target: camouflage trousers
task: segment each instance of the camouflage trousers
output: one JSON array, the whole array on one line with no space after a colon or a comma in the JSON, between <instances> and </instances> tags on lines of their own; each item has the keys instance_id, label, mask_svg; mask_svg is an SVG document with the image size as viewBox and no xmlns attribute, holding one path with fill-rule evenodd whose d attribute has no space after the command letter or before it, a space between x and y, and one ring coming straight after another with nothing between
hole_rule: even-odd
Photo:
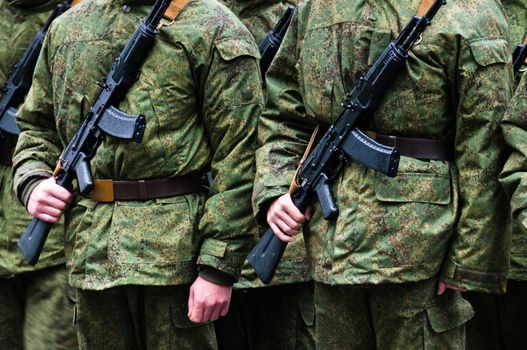
<instances>
[{"instance_id":1,"label":"camouflage trousers","mask_svg":"<svg viewBox=\"0 0 527 350\"><path fill-rule=\"evenodd\" d=\"M218 340L219 350L315 350L314 324L313 282L293 284L248 289L234 290L230 306L229 313L214 323Z\"/></svg>"},{"instance_id":2,"label":"camouflage trousers","mask_svg":"<svg viewBox=\"0 0 527 350\"><path fill-rule=\"evenodd\" d=\"M68 286L66 269L63 265L17 275L13 278L0 278L0 349L7 349L11 350L22 349L30 350L35 349L77 349L77 337L72 321L74 290Z\"/></svg>"},{"instance_id":3,"label":"camouflage trousers","mask_svg":"<svg viewBox=\"0 0 527 350\"><path fill-rule=\"evenodd\" d=\"M472 304L475 310L475 317L467 323L467 349L472 350L484 350L499 349L504 350L527 349L527 281L519 281L509 280L506 295L492 295L477 293L466 293L467 300Z\"/></svg>"},{"instance_id":4,"label":"camouflage trousers","mask_svg":"<svg viewBox=\"0 0 527 350\"><path fill-rule=\"evenodd\" d=\"M440 297L436 296L437 279L418 282L399 284L368 286L331 286L315 282L315 297L317 349L323 350L344 349L358 349L362 350L373 349L456 349L465 349L465 324L473 315L472 307L458 292L448 291Z\"/></svg>"},{"instance_id":5,"label":"camouflage trousers","mask_svg":"<svg viewBox=\"0 0 527 350\"><path fill-rule=\"evenodd\" d=\"M88 291L77 289L77 299L75 319L79 338L80 349L102 350L107 349L115 350L154 349L158 350L173 349L217 349L214 329L212 324L194 324L187 318L189 285L180 286L123 286L100 291Z\"/></svg>"}]
</instances>

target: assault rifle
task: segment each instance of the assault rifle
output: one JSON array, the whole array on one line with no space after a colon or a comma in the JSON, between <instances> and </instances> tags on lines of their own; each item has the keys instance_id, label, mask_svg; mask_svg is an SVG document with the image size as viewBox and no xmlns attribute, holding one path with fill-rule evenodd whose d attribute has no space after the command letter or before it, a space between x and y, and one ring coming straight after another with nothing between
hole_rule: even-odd
<instances>
[{"instance_id":1,"label":"assault rifle","mask_svg":"<svg viewBox=\"0 0 527 350\"><path fill-rule=\"evenodd\" d=\"M423 17L414 16L395 41L391 42L369 70L360 80L351 93L347 95L342 112L339 117L328 129L300 167L295 181L298 187L291 195L293 203L301 212L305 212L314 195L318 198L324 218L328 220L335 218L338 212L330 187L330 182L339 175L344 166L354 160L372 169L392 177L396 176L399 162L399 152L397 148L387 147L372 139L355 126L362 116L375 109L397 74L403 67L411 49L439 10L446 0L436 0ZM259 277L266 284L270 282L286 247L287 243L281 241L269 227L264 235L248 255L248 259Z\"/></svg>"},{"instance_id":2,"label":"assault rifle","mask_svg":"<svg viewBox=\"0 0 527 350\"><path fill-rule=\"evenodd\" d=\"M260 68L262 77L264 77L276 54L282 42L286 32L289 26L295 11L295 6L289 6L283 16L272 30L268 32L268 33L262 42L259 46L259 51L261 56L260 61Z\"/></svg>"},{"instance_id":3,"label":"assault rifle","mask_svg":"<svg viewBox=\"0 0 527 350\"><path fill-rule=\"evenodd\" d=\"M523 43L525 44L521 44L516 47L513 53L513 67L514 75L516 83L517 84L521 78L521 76L520 71L522 66L525 62L527 58L527 44Z\"/></svg>"},{"instance_id":4,"label":"assault rifle","mask_svg":"<svg viewBox=\"0 0 527 350\"><path fill-rule=\"evenodd\" d=\"M73 180L77 179L79 191L82 195L89 195L94 185L90 167L90 162L104 138L104 134L127 140L132 140L140 144L142 140L146 124L145 116L141 115L130 115L122 112L115 107L122 99L136 79L143 63L155 42L158 26L171 1L167 0L157 0L153 6L147 18L140 24L114 63L97 98L58 161L54 174L57 184L71 191ZM34 217L20 239L18 244L26 260L32 265L36 264L52 224L38 219Z\"/></svg>"},{"instance_id":5,"label":"assault rifle","mask_svg":"<svg viewBox=\"0 0 527 350\"><path fill-rule=\"evenodd\" d=\"M22 103L31 86L33 74L42 45L47 32L52 22L59 16L70 8L72 0L68 0L58 5L57 5L43 26L37 33L19 61L15 66L4 86L3 90L3 94L0 100L0 139L3 133L7 133L15 136L19 135L20 131L16 123L15 118L18 106Z\"/></svg>"}]
</instances>

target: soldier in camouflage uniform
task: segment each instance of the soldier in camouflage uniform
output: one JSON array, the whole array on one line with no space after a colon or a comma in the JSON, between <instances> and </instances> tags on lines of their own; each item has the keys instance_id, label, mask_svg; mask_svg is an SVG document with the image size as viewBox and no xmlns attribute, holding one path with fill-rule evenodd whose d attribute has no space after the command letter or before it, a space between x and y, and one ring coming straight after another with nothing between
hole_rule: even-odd
<instances>
[{"instance_id":1,"label":"soldier in camouflage uniform","mask_svg":"<svg viewBox=\"0 0 527 350\"><path fill-rule=\"evenodd\" d=\"M338 117L345 95L420 7L421 1L374 0L353 2L341 0L314 0L301 3L279 53L267 75L268 103L259 123L259 144L254 198L258 207L257 218L270 224L280 240L290 241L305 220L311 218L302 229L314 264L317 349L378 349L464 348L464 324L474 315L470 304L460 296L460 289L502 294L505 290L510 236L506 198L497 180L504 156L499 124L513 89L511 60L506 19L500 3L494 0L464 0L448 2L437 15L376 110L362 122L363 129L377 132L378 138L409 146L402 153L397 177L391 179L352 161L332 183L332 191L340 211L336 219L328 222L323 219L319 204L314 202L312 214L301 215L285 192L316 123L328 124ZM437 161L415 156L425 142L437 145ZM441 143L450 157L438 156Z\"/></svg>"},{"instance_id":2,"label":"soldier in camouflage uniform","mask_svg":"<svg viewBox=\"0 0 527 350\"><path fill-rule=\"evenodd\" d=\"M315 349L314 328L314 313L313 284L309 270L310 266L306 253L304 240L300 238L288 246L270 286L266 287L259 280L250 264L246 261L239 282L235 284L229 315L214 322L220 349L275 349L279 350L292 349ZM236 14L252 33L257 43L261 43L266 35L282 17L289 5L296 5L296 1L288 1L274 0L270 1L254 0L247 1L231 0L221 1Z\"/></svg>"},{"instance_id":3,"label":"soldier in camouflage uniform","mask_svg":"<svg viewBox=\"0 0 527 350\"><path fill-rule=\"evenodd\" d=\"M63 225L58 225L50 234L41 256L40 262L35 268L25 262L17 246L17 241L31 218L19 203L12 189L11 157L16 139L5 134L4 140L0 138L0 306L0 349L74 349L77 345L77 341L75 329L71 321L73 308L74 290L68 286L63 245ZM47 19L58 1L13 0L0 2L0 81L6 81L11 70L21 57L35 35Z\"/></svg>"},{"instance_id":4,"label":"soldier in camouflage uniform","mask_svg":"<svg viewBox=\"0 0 527 350\"><path fill-rule=\"evenodd\" d=\"M192 193L151 198L147 188L145 198L104 202L73 196L49 178L56 157L69 141L100 89L98 84L110 70L112 63L139 23L149 13L151 1L95 0L80 3L53 24L47 37L36 69L32 88L17 117L22 131L14 158L14 184L18 195L34 216L50 221L55 221L68 201L72 202L65 216L67 234L69 281L77 290L76 321L81 349L215 349L216 343L212 321L227 313L233 283L238 279L242 265L253 237L250 204L253 177L256 121L263 107L263 96L258 65L258 50L249 32L226 8L211 0L190 1L172 25L163 27L135 82L119 106L124 112L145 114L147 122L143 141L138 144L107 137L90 165L94 178L129 181L137 187L151 179L172 183L190 182L195 189ZM215 178L209 191L199 190L200 178L210 168Z\"/></svg>"},{"instance_id":5,"label":"soldier in camouflage uniform","mask_svg":"<svg viewBox=\"0 0 527 350\"><path fill-rule=\"evenodd\" d=\"M527 332L527 325L525 321L527 313L527 236L523 210L524 208L525 178L525 122L527 115L527 82L524 78L518 87L510 107L504 117L503 130L507 142L512 148L513 153L506 164L501 180L511 199L511 204L513 211L513 228L509 277L506 295L486 295L479 293L467 293L467 298L474 307L476 313L474 319L467 324L467 347L474 350L495 349L519 349L527 347L527 340L524 336ZM524 41L527 31L527 0L501 0L509 21L511 47L513 48Z\"/></svg>"}]
</instances>

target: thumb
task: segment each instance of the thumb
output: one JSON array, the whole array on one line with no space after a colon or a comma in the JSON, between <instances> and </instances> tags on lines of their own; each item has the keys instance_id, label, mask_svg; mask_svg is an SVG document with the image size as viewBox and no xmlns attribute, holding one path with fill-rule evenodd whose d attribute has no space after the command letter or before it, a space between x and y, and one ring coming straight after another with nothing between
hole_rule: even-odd
<instances>
[{"instance_id":1,"label":"thumb","mask_svg":"<svg viewBox=\"0 0 527 350\"><path fill-rule=\"evenodd\" d=\"M439 281L437 295L440 296L444 294L446 290L446 283L445 283L441 281Z\"/></svg>"}]
</instances>

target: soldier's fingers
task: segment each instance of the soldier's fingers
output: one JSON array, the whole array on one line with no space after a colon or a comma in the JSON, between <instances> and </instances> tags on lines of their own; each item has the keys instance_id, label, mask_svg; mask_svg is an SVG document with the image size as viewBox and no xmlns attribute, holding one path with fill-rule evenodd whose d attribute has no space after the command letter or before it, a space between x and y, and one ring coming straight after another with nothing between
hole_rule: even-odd
<instances>
[{"instance_id":1,"label":"soldier's fingers","mask_svg":"<svg viewBox=\"0 0 527 350\"><path fill-rule=\"evenodd\" d=\"M63 201L62 200L52 196L44 196L46 197L41 197L36 199L36 204L37 202L38 207L52 207L60 210L64 210L66 207L67 203Z\"/></svg>"},{"instance_id":2,"label":"soldier's fingers","mask_svg":"<svg viewBox=\"0 0 527 350\"><path fill-rule=\"evenodd\" d=\"M291 236L293 236L298 233L298 230L290 227L288 224L279 218L275 218L274 223L277 224L277 225L284 234Z\"/></svg>"},{"instance_id":3,"label":"soldier's fingers","mask_svg":"<svg viewBox=\"0 0 527 350\"><path fill-rule=\"evenodd\" d=\"M208 322L211 320L211 316L215 310L216 306L217 308L217 303L210 303L206 301L204 301L201 303L203 306L203 313L202 315L201 322Z\"/></svg>"},{"instance_id":4,"label":"soldier's fingers","mask_svg":"<svg viewBox=\"0 0 527 350\"><path fill-rule=\"evenodd\" d=\"M284 222L288 227L297 231L301 229L302 223L296 221L291 217L289 216L287 212L280 211L276 213L276 218L277 218Z\"/></svg>"},{"instance_id":5,"label":"soldier's fingers","mask_svg":"<svg viewBox=\"0 0 527 350\"><path fill-rule=\"evenodd\" d=\"M204 312L203 305L197 302L194 302L193 308L192 308L189 319L193 322L196 323L201 323L203 319L203 314Z\"/></svg>"},{"instance_id":6,"label":"soldier's fingers","mask_svg":"<svg viewBox=\"0 0 527 350\"><path fill-rule=\"evenodd\" d=\"M283 208L291 218L293 218L296 222L300 223L304 223L306 220L305 216L300 211L291 201L291 205L284 206Z\"/></svg>"},{"instance_id":7,"label":"soldier's fingers","mask_svg":"<svg viewBox=\"0 0 527 350\"><path fill-rule=\"evenodd\" d=\"M284 242L288 243L293 241L294 238L283 233L277 225L273 222L269 222L270 227L278 238Z\"/></svg>"},{"instance_id":8,"label":"soldier's fingers","mask_svg":"<svg viewBox=\"0 0 527 350\"><path fill-rule=\"evenodd\" d=\"M222 306L220 313L220 316L224 316L227 315L229 309L230 303L230 298L229 301L225 303Z\"/></svg>"},{"instance_id":9,"label":"soldier's fingers","mask_svg":"<svg viewBox=\"0 0 527 350\"><path fill-rule=\"evenodd\" d=\"M54 185L50 194L54 197L64 202L69 203L70 203L73 197L73 195L63 187L58 185L55 186Z\"/></svg>"},{"instance_id":10,"label":"soldier's fingers","mask_svg":"<svg viewBox=\"0 0 527 350\"><path fill-rule=\"evenodd\" d=\"M39 209L39 213L42 214L46 214L50 216L54 217L58 219L62 214L62 210L57 209L53 207L45 206L43 206L43 207Z\"/></svg>"},{"instance_id":11,"label":"soldier's fingers","mask_svg":"<svg viewBox=\"0 0 527 350\"><path fill-rule=\"evenodd\" d=\"M444 294L446 290L446 284L444 282L440 281L439 280L437 295L440 296Z\"/></svg>"},{"instance_id":12,"label":"soldier's fingers","mask_svg":"<svg viewBox=\"0 0 527 350\"><path fill-rule=\"evenodd\" d=\"M58 218L53 216L51 216L47 214L42 213L38 213L33 216L43 221L47 222L54 223L58 221Z\"/></svg>"},{"instance_id":13,"label":"soldier's fingers","mask_svg":"<svg viewBox=\"0 0 527 350\"><path fill-rule=\"evenodd\" d=\"M222 305L220 304L218 304L211 313L210 315L210 319L207 321L216 321L219 317L222 310Z\"/></svg>"}]
</instances>

